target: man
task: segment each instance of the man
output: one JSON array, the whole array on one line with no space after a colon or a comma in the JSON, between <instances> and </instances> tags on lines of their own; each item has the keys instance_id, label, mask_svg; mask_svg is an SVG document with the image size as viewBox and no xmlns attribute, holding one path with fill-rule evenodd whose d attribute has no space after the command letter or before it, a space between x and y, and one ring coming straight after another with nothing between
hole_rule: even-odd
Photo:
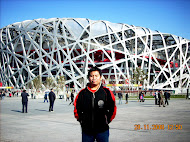
<instances>
[{"instance_id":1,"label":"man","mask_svg":"<svg viewBox=\"0 0 190 142\"><path fill-rule=\"evenodd\" d=\"M155 96L155 105L158 105L158 89L155 93L154 98Z\"/></svg>"},{"instance_id":2,"label":"man","mask_svg":"<svg viewBox=\"0 0 190 142\"><path fill-rule=\"evenodd\" d=\"M126 104L128 104L128 93L126 93Z\"/></svg>"},{"instance_id":3,"label":"man","mask_svg":"<svg viewBox=\"0 0 190 142\"><path fill-rule=\"evenodd\" d=\"M46 100L48 104L48 97L49 91L46 91L44 97L44 104Z\"/></svg>"},{"instance_id":4,"label":"man","mask_svg":"<svg viewBox=\"0 0 190 142\"><path fill-rule=\"evenodd\" d=\"M72 104L74 104L74 91L72 91L71 94L71 101L69 105Z\"/></svg>"},{"instance_id":5,"label":"man","mask_svg":"<svg viewBox=\"0 0 190 142\"><path fill-rule=\"evenodd\" d=\"M163 99L163 93L164 95L163 91L159 91L158 94L159 102L159 106L160 108L162 104L164 108L165 107Z\"/></svg>"},{"instance_id":6,"label":"man","mask_svg":"<svg viewBox=\"0 0 190 142\"><path fill-rule=\"evenodd\" d=\"M119 104L122 104L122 100L123 96L121 92L119 92L118 95L119 100Z\"/></svg>"},{"instance_id":7,"label":"man","mask_svg":"<svg viewBox=\"0 0 190 142\"><path fill-rule=\"evenodd\" d=\"M69 101L70 94L68 90L66 96L66 102L68 100Z\"/></svg>"},{"instance_id":8,"label":"man","mask_svg":"<svg viewBox=\"0 0 190 142\"><path fill-rule=\"evenodd\" d=\"M166 90L164 93L165 101L165 106L166 104L169 105L168 98L169 100L169 94Z\"/></svg>"},{"instance_id":9,"label":"man","mask_svg":"<svg viewBox=\"0 0 190 142\"><path fill-rule=\"evenodd\" d=\"M189 99L189 88L187 88L186 100L187 99Z\"/></svg>"},{"instance_id":10,"label":"man","mask_svg":"<svg viewBox=\"0 0 190 142\"><path fill-rule=\"evenodd\" d=\"M4 98L6 95L5 96L5 91L3 91L2 94L2 100L4 100Z\"/></svg>"},{"instance_id":11,"label":"man","mask_svg":"<svg viewBox=\"0 0 190 142\"><path fill-rule=\"evenodd\" d=\"M27 91L26 90L23 90L22 94L21 92L22 102L22 113L24 113L24 107L25 109L26 114L27 112L28 98L29 94L25 92Z\"/></svg>"},{"instance_id":12,"label":"man","mask_svg":"<svg viewBox=\"0 0 190 142\"><path fill-rule=\"evenodd\" d=\"M53 112L53 108L54 102L56 98L55 93L54 94L53 90L52 88L49 94L49 100L50 104L49 108L49 112Z\"/></svg>"},{"instance_id":13,"label":"man","mask_svg":"<svg viewBox=\"0 0 190 142\"><path fill-rule=\"evenodd\" d=\"M2 101L2 93L0 91L0 95Z\"/></svg>"},{"instance_id":14,"label":"man","mask_svg":"<svg viewBox=\"0 0 190 142\"><path fill-rule=\"evenodd\" d=\"M100 69L96 67L93 67L89 70L88 75L89 82L86 87L86 88L82 89L76 97L74 104L75 108L74 109L74 114L76 119L80 122L82 129L82 142L92 142L96 139L97 142L108 142L109 140L109 126L108 124L115 118L116 112L115 98L113 92L111 92L108 88L104 87L101 85L102 73Z\"/></svg>"}]
</instances>

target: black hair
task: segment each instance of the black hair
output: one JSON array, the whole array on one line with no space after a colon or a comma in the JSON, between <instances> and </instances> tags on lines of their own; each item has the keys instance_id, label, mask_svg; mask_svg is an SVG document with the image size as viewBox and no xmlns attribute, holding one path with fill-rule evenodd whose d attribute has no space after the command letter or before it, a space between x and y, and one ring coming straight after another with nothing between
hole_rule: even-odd
<instances>
[{"instance_id":1,"label":"black hair","mask_svg":"<svg viewBox=\"0 0 190 142\"><path fill-rule=\"evenodd\" d=\"M99 70L99 68L95 66L96 67L92 67L88 72L88 76L87 76L89 79L91 72L96 71L98 71L100 75L101 76L102 76L102 72L100 68Z\"/></svg>"}]
</instances>

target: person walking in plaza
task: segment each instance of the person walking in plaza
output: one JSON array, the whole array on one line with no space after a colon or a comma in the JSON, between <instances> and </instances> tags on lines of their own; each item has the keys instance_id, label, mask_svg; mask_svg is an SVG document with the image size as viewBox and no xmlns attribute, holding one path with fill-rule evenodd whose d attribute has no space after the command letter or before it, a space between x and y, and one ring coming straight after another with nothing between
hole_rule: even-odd
<instances>
[{"instance_id":1,"label":"person walking in plaza","mask_svg":"<svg viewBox=\"0 0 190 142\"><path fill-rule=\"evenodd\" d=\"M154 93L155 101L155 105L158 105L158 90Z\"/></svg>"},{"instance_id":2,"label":"person walking in plaza","mask_svg":"<svg viewBox=\"0 0 190 142\"><path fill-rule=\"evenodd\" d=\"M141 91L140 102L144 102L144 93L142 92Z\"/></svg>"},{"instance_id":3,"label":"person walking in plaza","mask_svg":"<svg viewBox=\"0 0 190 142\"><path fill-rule=\"evenodd\" d=\"M119 92L118 95L119 100L119 104L122 104L122 100L123 96L121 92Z\"/></svg>"},{"instance_id":4,"label":"person walking in plaza","mask_svg":"<svg viewBox=\"0 0 190 142\"><path fill-rule=\"evenodd\" d=\"M10 91L9 93L9 97L12 97L12 93Z\"/></svg>"},{"instance_id":5,"label":"person walking in plaza","mask_svg":"<svg viewBox=\"0 0 190 142\"><path fill-rule=\"evenodd\" d=\"M33 100L33 92L32 90L31 97Z\"/></svg>"},{"instance_id":6,"label":"person walking in plaza","mask_svg":"<svg viewBox=\"0 0 190 142\"><path fill-rule=\"evenodd\" d=\"M48 104L48 98L47 98L49 93L50 92L46 91L44 97L44 104L46 100L47 102Z\"/></svg>"},{"instance_id":7,"label":"person walking in plaza","mask_svg":"<svg viewBox=\"0 0 190 142\"><path fill-rule=\"evenodd\" d=\"M164 108L165 107L163 99L164 95L163 97L163 91L159 91L158 94L159 102L159 106L160 108L162 104Z\"/></svg>"},{"instance_id":8,"label":"person walking in plaza","mask_svg":"<svg viewBox=\"0 0 190 142\"><path fill-rule=\"evenodd\" d=\"M69 105L72 104L74 104L74 90L73 92L72 90L71 94L70 98L71 96L71 101Z\"/></svg>"},{"instance_id":9,"label":"person walking in plaza","mask_svg":"<svg viewBox=\"0 0 190 142\"><path fill-rule=\"evenodd\" d=\"M88 75L89 82L86 87L86 88L82 89L78 94L75 99L74 104L74 115L76 119L80 122L82 129L82 142L94 142L95 140L98 142L109 142L109 123L114 119L116 114L116 110L115 97L112 91L111 91L107 88L101 85L102 73L100 69L96 67L93 67L89 70Z\"/></svg>"},{"instance_id":10,"label":"person walking in plaza","mask_svg":"<svg viewBox=\"0 0 190 142\"><path fill-rule=\"evenodd\" d=\"M169 94L166 90L164 93L165 101L165 106L166 104L169 105L168 98L169 100Z\"/></svg>"},{"instance_id":11,"label":"person walking in plaza","mask_svg":"<svg viewBox=\"0 0 190 142\"><path fill-rule=\"evenodd\" d=\"M168 94L168 100L170 100L171 95L169 91L167 92Z\"/></svg>"},{"instance_id":12,"label":"person walking in plaza","mask_svg":"<svg viewBox=\"0 0 190 142\"><path fill-rule=\"evenodd\" d=\"M128 104L128 94L127 92L125 98L126 96L126 104Z\"/></svg>"},{"instance_id":13,"label":"person walking in plaza","mask_svg":"<svg viewBox=\"0 0 190 142\"><path fill-rule=\"evenodd\" d=\"M140 99L141 100L142 91L140 91L138 99L138 103L140 101L141 103Z\"/></svg>"},{"instance_id":14,"label":"person walking in plaza","mask_svg":"<svg viewBox=\"0 0 190 142\"><path fill-rule=\"evenodd\" d=\"M24 113L24 107L25 109L25 113L29 112L27 110L28 102L28 98L29 94L25 92L27 91L25 90L23 90L22 94L21 92L22 102L22 113Z\"/></svg>"},{"instance_id":15,"label":"person walking in plaza","mask_svg":"<svg viewBox=\"0 0 190 142\"><path fill-rule=\"evenodd\" d=\"M3 96L1 95L3 95L1 91L0 94L1 101Z\"/></svg>"},{"instance_id":16,"label":"person walking in plaza","mask_svg":"<svg viewBox=\"0 0 190 142\"><path fill-rule=\"evenodd\" d=\"M4 98L6 95L5 96L5 91L3 91L2 94L2 100L4 100Z\"/></svg>"},{"instance_id":17,"label":"person walking in plaza","mask_svg":"<svg viewBox=\"0 0 190 142\"><path fill-rule=\"evenodd\" d=\"M68 90L66 96L66 102L68 100L69 101L70 94Z\"/></svg>"},{"instance_id":18,"label":"person walking in plaza","mask_svg":"<svg viewBox=\"0 0 190 142\"><path fill-rule=\"evenodd\" d=\"M52 88L49 94L49 100L50 104L49 108L49 112L53 112L54 100L55 102L56 97L54 91L53 93L53 89Z\"/></svg>"},{"instance_id":19,"label":"person walking in plaza","mask_svg":"<svg viewBox=\"0 0 190 142\"><path fill-rule=\"evenodd\" d=\"M187 88L186 99L189 99L189 88Z\"/></svg>"}]
</instances>

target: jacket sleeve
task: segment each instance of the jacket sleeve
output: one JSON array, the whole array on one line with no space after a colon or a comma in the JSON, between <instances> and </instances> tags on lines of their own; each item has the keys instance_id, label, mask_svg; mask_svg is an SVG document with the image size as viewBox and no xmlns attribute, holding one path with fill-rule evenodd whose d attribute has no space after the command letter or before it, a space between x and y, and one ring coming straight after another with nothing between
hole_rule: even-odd
<instances>
[{"instance_id":1,"label":"jacket sleeve","mask_svg":"<svg viewBox=\"0 0 190 142\"><path fill-rule=\"evenodd\" d=\"M82 99L81 95L82 97L81 91L83 90L81 90L76 97L74 103L74 115L78 122L79 121L80 122L81 121L82 107L82 101L81 97Z\"/></svg>"},{"instance_id":2,"label":"jacket sleeve","mask_svg":"<svg viewBox=\"0 0 190 142\"><path fill-rule=\"evenodd\" d=\"M108 89L108 93L107 100L108 98L107 102L108 100L107 109L107 118L109 124L114 118L115 118L117 109L115 101L115 97L112 91L107 88Z\"/></svg>"},{"instance_id":3,"label":"jacket sleeve","mask_svg":"<svg viewBox=\"0 0 190 142\"><path fill-rule=\"evenodd\" d=\"M54 101L56 98L56 96L54 92Z\"/></svg>"}]
</instances>

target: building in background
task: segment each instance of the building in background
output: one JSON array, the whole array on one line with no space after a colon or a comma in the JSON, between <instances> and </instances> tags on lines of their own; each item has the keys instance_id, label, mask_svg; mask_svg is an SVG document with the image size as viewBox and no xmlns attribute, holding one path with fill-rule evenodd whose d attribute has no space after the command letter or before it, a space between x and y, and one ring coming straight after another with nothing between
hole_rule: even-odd
<instances>
[{"instance_id":1,"label":"building in background","mask_svg":"<svg viewBox=\"0 0 190 142\"><path fill-rule=\"evenodd\" d=\"M0 29L0 82L2 82L4 86L14 86L14 88L27 88L34 78L39 75L42 77L42 81L46 81L46 77L51 77L55 79L60 76L65 76L66 81L65 84L78 90L86 85L87 81L87 73L89 68L96 66L103 70L103 79L105 84L115 84L132 85L130 81L132 75L135 68L139 67L147 73L148 77L142 86L147 89L163 89L180 91L187 88L190 83L190 41L181 37L157 31L153 31L147 28L118 23L113 23L106 21L96 21L88 19L78 18L52 18L50 19L41 19L29 20L12 24Z\"/></svg>"}]
</instances>

